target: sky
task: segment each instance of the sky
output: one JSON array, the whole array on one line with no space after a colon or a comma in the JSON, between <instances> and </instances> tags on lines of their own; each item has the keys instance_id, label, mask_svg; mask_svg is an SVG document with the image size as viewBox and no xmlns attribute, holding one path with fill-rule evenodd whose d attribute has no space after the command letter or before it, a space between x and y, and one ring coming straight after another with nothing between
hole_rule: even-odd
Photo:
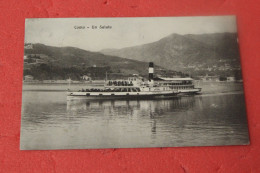
<instances>
[{"instance_id":1,"label":"sky","mask_svg":"<svg viewBox=\"0 0 260 173\"><path fill-rule=\"evenodd\" d=\"M25 24L25 43L40 43L52 46L62 47L69 46L76 47L91 51L99 51L103 49L131 47L132 46L140 45L157 41L169 35L174 33L183 35L188 34L220 33L227 32L237 32L236 16L209 16L207 17L157 17L123 18L40 18L26 19ZM112 26L108 29L100 29L99 26ZM85 27L85 29L78 29L79 25ZM97 26L97 29L93 29L92 26Z\"/></svg>"}]
</instances>

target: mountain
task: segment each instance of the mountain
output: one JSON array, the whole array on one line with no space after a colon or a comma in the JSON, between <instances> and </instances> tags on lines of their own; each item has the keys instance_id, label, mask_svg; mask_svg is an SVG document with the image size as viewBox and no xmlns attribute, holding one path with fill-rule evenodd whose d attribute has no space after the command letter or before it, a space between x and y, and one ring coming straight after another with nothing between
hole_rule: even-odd
<instances>
[{"instance_id":1,"label":"mountain","mask_svg":"<svg viewBox=\"0 0 260 173\"><path fill-rule=\"evenodd\" d=\"M32 75L35 79L42 80L51 79L55 80L72 78L75 80L79 80L83 75L87 75L93 78L98 79L104 79L107 71L108 75L111 75L107 77L115 76L119 77L132 75L133 74L139 74L142 76L148 76L148 63L140 61L123 58L115 56L105 55L101 53L97 52L92 52L77 48L73 47L57 47L49 46L42 44L26 44L24 52L25 57L24 62L24 75ZM165 70L158 66L157 66L156 70Z\"/></svg>"},{"instance_id":2,"label":"mountain","mask_svg":"<svg viewBox=\"0 0 260 173\"><path fill-rule=\"evenodd\" d=\"M175 70L185 72L187 72L198 75L214 74L227 75L233 75L231 71L240 70L239 52L236 33L217 33L213 34L206 34L196 35L190 34L186 35L172 34L159 40L158 41L142 45L130 47L119 49L111 49L101 50L101 52L107 55L119 56L120 57L147 62L152 61L156 64L170 70Z\"/></svg>"}]
</instances>

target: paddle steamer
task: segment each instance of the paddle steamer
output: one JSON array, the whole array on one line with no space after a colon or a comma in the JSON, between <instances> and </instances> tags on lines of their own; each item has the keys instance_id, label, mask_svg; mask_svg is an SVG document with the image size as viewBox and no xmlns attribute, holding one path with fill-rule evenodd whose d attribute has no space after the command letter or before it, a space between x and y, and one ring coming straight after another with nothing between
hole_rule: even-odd
<instances>
[{"instance_id":1,"label":"paddle steamer","mask_svg":"<svg viewBox=\"0 0 260 173\"><path fill-rule=\"evenodd\" d=\"M149 80L146 82L137 77L131 77L127 79L129 80L122 80L106 81L104 87L101 89L98 88L84 89L77 91L72 91L68 90L67 95L67 99L81 98L88 99L144 99L163 98L167 98L175 96L180 93L179 92L179 91L168 86L159 85L154 82L153 77L154 69L153 64L151 61L149 64Z\"/></svg>"}]
</instances>

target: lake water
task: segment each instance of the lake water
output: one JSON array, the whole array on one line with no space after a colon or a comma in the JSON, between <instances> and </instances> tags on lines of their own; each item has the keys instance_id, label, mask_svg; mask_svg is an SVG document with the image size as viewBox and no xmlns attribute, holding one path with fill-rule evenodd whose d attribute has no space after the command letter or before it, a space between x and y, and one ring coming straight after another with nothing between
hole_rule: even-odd
<instances>
[{"instance_id":1,"label":"lake water","mask_svg":"<svg viewBox=\"0 0 260 173\"><path fill-rule=\"evenodd\" d=\"M186 146L204 146L227 145L243 145L249 143L246 113L243 92L210 93L194 96L178 97L170 99L156 100L133 100L95 101L79 100L67 101L65 91L33 91L29 90L23 92L22 118L21 137L21 149L29 150L38 149L73 149L96 148L123 148L146 147L163 147Z\"/></svg>"}]
</instances>

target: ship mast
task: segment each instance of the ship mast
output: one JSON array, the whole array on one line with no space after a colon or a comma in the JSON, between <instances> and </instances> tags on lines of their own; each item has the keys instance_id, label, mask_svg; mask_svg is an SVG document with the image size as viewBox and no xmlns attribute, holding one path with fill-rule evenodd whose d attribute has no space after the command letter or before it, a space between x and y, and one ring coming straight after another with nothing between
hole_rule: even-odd
<instances>
[{"instance_id":1,"label":"ship mast","mask_svg":"<svg viewBox=\"0 0 260 173\"><path fill-rule=\"evenodd\" d=\"M68 90L70 90L71 80L70 76L69 78L69 86Z\"/></svg>"},{"instance_id":2,"label":"ship mast","mask_svg":"<svg viewBox=\"0 0 260 173\"><path fill-rule=\"evenodd\" d=\"M149 77L148 75L149 81L150 83L153 79L154 67L154 66L153 62L150 62L149 65L149 70L148 68Z\"/></svg>"}]
</instances>

